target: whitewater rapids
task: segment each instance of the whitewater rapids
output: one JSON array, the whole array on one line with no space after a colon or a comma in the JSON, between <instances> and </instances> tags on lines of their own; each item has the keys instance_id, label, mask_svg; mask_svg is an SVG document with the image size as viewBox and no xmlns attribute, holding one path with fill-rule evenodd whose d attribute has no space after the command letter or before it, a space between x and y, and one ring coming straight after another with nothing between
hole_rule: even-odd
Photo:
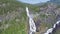
<instances>
[{"instance_id":1,"label":"whitewater rapids","mask_svg":"<svg viewBox=\"0 0 60 34\"><path fill-rule=\"evenodd\" d=\"M58 26L60 22L60 20L58 21L54 24L52 28L48 29L47 32L43 33L45 34L49 34L53 32L53 29L55 29L57 24Z\"/></svg>"},{"instance_id":2,"label":"whitewater rapids","mask_svg":"<svg viewBox=\"0 0 60 34\"><path fill-rule=\"evenodd\" d=\"M36 26L32 17L29 13L28 7L26 7L26 9L27 15L29 19L29 23L30 29L29 34L33 34L33 32L36 32Z\"/></svg>"},{"instance_id":3,"label":"whitewater rapids","mask_svg":"<svg viewBox=\"0 0 60 34\"><path fill-rule=\"evenodd\" d=\"M33 34L33 32L36 32L36 26L32 17L29 13L28 7L26 7L26 9L27 15L29 19L29 23L30 29L29 34ZM48 34L52 33L54 29L55 29L58 24L59 26L60 21L60 20L58 21L54 24L52 28L48 29L44 34Z\"/></svg>"}]
</instances>

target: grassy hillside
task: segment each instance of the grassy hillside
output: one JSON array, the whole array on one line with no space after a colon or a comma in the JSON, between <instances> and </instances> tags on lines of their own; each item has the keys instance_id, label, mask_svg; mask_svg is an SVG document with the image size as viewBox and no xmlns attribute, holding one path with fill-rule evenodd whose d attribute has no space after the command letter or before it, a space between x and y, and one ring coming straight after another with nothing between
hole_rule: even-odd
<instances>
[{"instance_id":1,"label":"grassy hillside","mask_svg":"<svg viewBox=\"0 0 60 34\"><path fill-rule=\"evenodd\" d=\"M0 0L0 14L7 13L8 11L11 12L15 10L17 10L17 8L22 7L23 8L24 7L24 3L17 2L16 0Z\"/></svg>"},{"instance_id":2,"label":"grassy hillside","mask_svg":"<svg viewBox=\"0 0 60 34\"><path fill-rule=\"evenodd\" d=\"M40 9L36 6L31 5L26 3L19 2L15 0L0 0L0 16L2 20L0 24L0 34L27 34L28 32L27 33L28 28L27 30L28 26L27 28L28 22L28 20L27 19L25 7L28 6L30 10L31 9L33 11L38 12L39 10Z\"/></svg>"},{"instance_id":3,"label":"grassy hillside","mask_svg":"<svg viewBox=\"0 0 60 34\"><path fill-rule=\"evenodd\" d=\"M27 24L26 26L27 22L25 9L25 4L20 2L18 2L15 0L0 0L0 17L2 17L2 21L0 23L0 34L27 34ZM26 5L27 5L27 4L26 3ZM1 19L0 18L0 20L1 20Z\"/></svg>"}]
</instances>

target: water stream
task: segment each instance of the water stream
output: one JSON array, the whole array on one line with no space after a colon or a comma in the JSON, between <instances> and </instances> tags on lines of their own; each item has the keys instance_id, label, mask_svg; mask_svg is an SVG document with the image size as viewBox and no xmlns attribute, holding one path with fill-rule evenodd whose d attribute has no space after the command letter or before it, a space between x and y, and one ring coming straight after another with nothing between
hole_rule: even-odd
<instances>
[{"instance_id":1,"label":"water stream","mask_svg":"<svg viewBox=\"0 0 60 34\"><path fill-rule=\"evenodd\" d=\"M60 21L57 21L53 26L53 27L47 30L44 34L49 34L53 33L53 30L57 27L55 26L59 25Z\"/></svg>"},{"instance_id":2,"label":"water stream","mask_svg":"<svg viewBox=\"0 0 60 34\"><path fill-rule=\"evenodd\" d=\"M28 7L26 7L27 17L28 15L29 21L29 25L30 27L29 34L33 34L33 32L36 32L36 26L32 17L29 13ZM52 27L45 32L44 34L51 34L56 27L58 24L59 26L60 20L56 22L53 26L54 27Z\"/></svg>"},{"instance_id":3,"label":"water stream","mask_svg":"<svg viewBox=\"0 0 60 34\"><path fill-rule=\"evenodd\" d=\"M29 13L28 7L26 7L26 9L27 15L29 19L29 23L30 29L29 34L33 34L33 32L36 32L36 26L32 17Z\"/></svg>"}]
</instances>

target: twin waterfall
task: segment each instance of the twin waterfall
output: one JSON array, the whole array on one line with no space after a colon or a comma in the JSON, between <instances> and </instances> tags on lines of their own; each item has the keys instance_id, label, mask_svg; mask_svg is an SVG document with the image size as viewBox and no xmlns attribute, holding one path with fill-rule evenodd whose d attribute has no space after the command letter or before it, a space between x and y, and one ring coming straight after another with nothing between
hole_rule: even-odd
<instances>
[{"instance_id":1,"label":"twin waterfall","mask_svg":"<svg viewBox=\"0 0 60 34\"><path fill-rule=\"evenodd\" d=\"M29 13L28 7L26 7L26 9L27 15L29 19L29 23L30 29L29 34L33 34L33 32L36 32L36 26L32 17ZM53 27L47 30L44 34L51 34L56 27L58 24L59 26L60 21L57 21L53 26Z\"/></svg>"},{"instance_id":2,"label":"twin waterfall","mask_svg":"<svg viewBox=\"0 0 60 34\"><path fill-rule=\"evenodd\" d=\"M30 29L29 34L33 34L33 32L36 32L36 27L34 21L32 17L29 13L28 7L26 7L26 9L27 15L29 19L29 23Z\"/></svg>"}]
</instances>

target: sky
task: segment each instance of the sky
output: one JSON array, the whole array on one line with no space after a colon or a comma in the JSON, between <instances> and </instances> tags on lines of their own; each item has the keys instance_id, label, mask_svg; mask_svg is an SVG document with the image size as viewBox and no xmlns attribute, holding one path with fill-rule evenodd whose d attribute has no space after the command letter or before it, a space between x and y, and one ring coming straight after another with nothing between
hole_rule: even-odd
<instances>
[{"instance_id":1,"label":"sky","mask_svg":"<svg viewBox=\"0 0 60 34\"><path fill-rule=\"evenodd\" d=\"M27 3L34 4L43 2L50 1L48 0L17 0L25 3Z\"/></svg>"}]
</instances>

